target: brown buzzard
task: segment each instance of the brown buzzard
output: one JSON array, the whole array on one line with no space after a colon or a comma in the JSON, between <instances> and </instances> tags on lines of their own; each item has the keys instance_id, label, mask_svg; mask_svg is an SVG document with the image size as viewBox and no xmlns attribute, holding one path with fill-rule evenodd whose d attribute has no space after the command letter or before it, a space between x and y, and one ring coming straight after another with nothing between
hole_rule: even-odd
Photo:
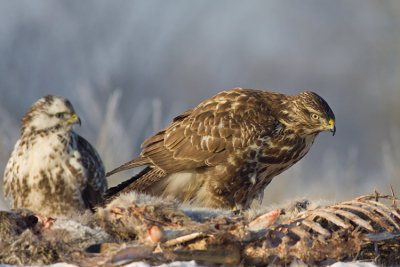
<instances>
[{"instance_id":1,"label":"brown buzzard","mask_svg":"<svg viewBox=\"0 0 400 267\"><path fill-rule=\"evenodd\" d=\"M148 166L142 172L107 192L110 197L119 193L134 190L145 192L154 195L169 196L201 206L223 208L248 208L254 198L262 199L264 189L273 178L300 160L309 150L318 133L328 130L335 133L335 117L327 102L315 93L307 91L293 96L278 93L247 89L236 88L218 94L175 118L169 126L143 142L144 149L138 157L107 174L108 175L131 168L144 165Z\"/></svg>"},{"instance_id":2,"label":"brown buzzard","mask_svg":"<svg viewBox=\"0 0 400 267\"><path fill-rule=\"evenodd\" d=\"M103 200L104 194L107 189L107 183L103 163L95 149L87 141L72 130L73 124L80 124L80 120L69 101L62 97L48 95L35 102L24 116L21 123L21 135L14 148L5 170L4 179L4 185L5 195L11 197L13 208L27 208L44 215L55 217L72 214L90 208Z\"/></svg>"}]
</instances>

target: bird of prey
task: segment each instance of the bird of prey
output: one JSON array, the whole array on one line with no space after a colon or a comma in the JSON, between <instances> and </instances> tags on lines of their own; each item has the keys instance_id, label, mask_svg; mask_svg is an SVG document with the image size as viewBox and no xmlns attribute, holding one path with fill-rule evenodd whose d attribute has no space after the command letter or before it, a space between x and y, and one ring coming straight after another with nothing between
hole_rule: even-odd
<instances>
[{"instance_id":1,"label":"bird of prey","mask_svg":"<svg viewBox=\"0 0 400 267\"><path fill-rule=\"evenodd\" d=\"M103 201L107 186L104 167L102 161L94 147L87 141L72 130L73 125L81 123L70 102L63 97L47 95L33 104L24 116L21 122L21 135L14 148L6 167L4 175L4 185L5 195L11 198L13 208L28 208L40 214L52 217L66 216L81 212L88 208L92 209L97 204Z\"/></svg>"},{"instance_id":2,"label":"bird of prey","mask_svg":"<svg viewBox=\"0 0 400 267\"><path fill-rule=\"evenodd\" d=\"M195 205L216 208L231 208L247 209L255 198L262 199L264 190L274 177L296 163L308 152L316 137L321 131L330 131L334 134L336 130L334 114L325 100L314 92L307 91L296 95L286 95L278 93L249 89L235 88L220 93L176 117L170 125L142 143L144 148L139 156L107 174L107 176L120 171L143 165L148 166L142 172L108 191L107 196L111 198L123 192L134 190L160 196L171 196L180 201L189 202Z\"/></svg>"}]
</instances>

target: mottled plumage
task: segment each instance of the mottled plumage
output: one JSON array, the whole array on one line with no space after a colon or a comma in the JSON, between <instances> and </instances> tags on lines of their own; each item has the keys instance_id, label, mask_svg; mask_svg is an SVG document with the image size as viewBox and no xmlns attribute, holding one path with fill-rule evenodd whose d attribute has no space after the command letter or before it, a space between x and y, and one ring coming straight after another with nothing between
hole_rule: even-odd
<instances>
[{"instance_id":1,"label":"mottled plumage","mask_svg":"<svg viewBox=\"0 0 400 267\"><path fill-rule=\"evenodd\" d=\"M264 189L273 178L300 160L309 150L319 132L327 130L335 132L334 115L327 103L319 96L312 92L304 92L298 95L290 96L278 93L247 89L236 88L221 93L203 102L193 109L185 112L174 119L170 125L142 143L144 149L138 157L109 173L110 174L138 166L145 165L149 166L136 176L116 187L109 190L108 195L112 196L122 191L136 190L156 195L171 196L181 201L187 201L197 205L211 207L230 207L248 208L254 198L262 198Z\"/></svg>"},{"instance_id":2,"label":"mottled plumage","mask_svg":"<svg viewBox=\"0 0 400 267\"><path fill-rule=\"evenodd\" d=\"M13 208L28 208L40 214L56 217L63 215L70 215L93 207L103 200L104 194L107 189L107 183L103 164L94 147L87 141L72 130L72 126L80 121L69 101L62 97L48 95L35 102L24 116L21 123L21 135L14 148L5 170L4 179L5 196L11 197Z\"/></svg>"}]
</instances>

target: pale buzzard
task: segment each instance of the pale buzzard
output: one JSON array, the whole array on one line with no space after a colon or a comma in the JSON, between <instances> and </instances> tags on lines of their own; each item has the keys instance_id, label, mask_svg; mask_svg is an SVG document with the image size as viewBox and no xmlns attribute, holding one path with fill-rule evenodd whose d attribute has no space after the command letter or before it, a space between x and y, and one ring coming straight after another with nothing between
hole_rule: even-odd
<instances>
[{"instance_id":1,"label":"pale buzzard","mask_svg":"<svg viewBox=\"0 0 400 267\"><path fill-rule=\"evenodd\" d=\"M222 92L200 104L195 108L185 112L174 119L170 125L143 143L144 149L138 157L107 174L108 175L137 166L148 165L143 171L131 179L108 191L109 197L125 191L135 190L162 196L171 196L180 201L186 201L201 206L223 208L248 208L254 198L262 198L264 189L273 178L300 160L309 150L318 133L328 130L335 133L335 117L327 102L315 93L307 91L293 96L272 92L237 88Z\"/></svg>"},{"instance_id":2,"label":"pale buzzard","mask_svg":"<svg viewBox=\"0 0 400 267\"><path fill-rule=\"evenodd\" d=\"M24 116L21 123L21 135L14 148L5 170L4 179L4 185L5 195L11 197L13 208L27 208L44 215L55 217L62 215L70 215L93 207L103 200L104 194L107 189L107 183L103 163L95 149L87 141L72 130L73 124L80 124L80 120L69 101L62 97L48 95L35 102Z\"/></svg>"}]
</instances>

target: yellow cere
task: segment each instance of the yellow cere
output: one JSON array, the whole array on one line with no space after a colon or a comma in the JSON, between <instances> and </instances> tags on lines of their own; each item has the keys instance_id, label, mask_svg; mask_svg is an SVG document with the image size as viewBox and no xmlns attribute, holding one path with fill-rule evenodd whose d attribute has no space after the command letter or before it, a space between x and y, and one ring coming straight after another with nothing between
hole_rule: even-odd
<instances>
[{"instance_id":1,"label":"yellow cere","mask_svg":"<svg viewBox=\"0 0 400 267\"><path fill-rule=\"evenodd\" d=\"M328 123L330 124L328 125L334 125L334 120L332 119L330 119Z\"/></svg>"},{"instance_id":2,"label":"yellow cere","mask_svg":"<svg viewBox=\"0 0 400 267\"><path fill-rule=\"evenodd\" d=\"M68 123L75 123L78 117L76 113L74 113L70 118L65 121Z\"/></svg>"}]
</instances>

